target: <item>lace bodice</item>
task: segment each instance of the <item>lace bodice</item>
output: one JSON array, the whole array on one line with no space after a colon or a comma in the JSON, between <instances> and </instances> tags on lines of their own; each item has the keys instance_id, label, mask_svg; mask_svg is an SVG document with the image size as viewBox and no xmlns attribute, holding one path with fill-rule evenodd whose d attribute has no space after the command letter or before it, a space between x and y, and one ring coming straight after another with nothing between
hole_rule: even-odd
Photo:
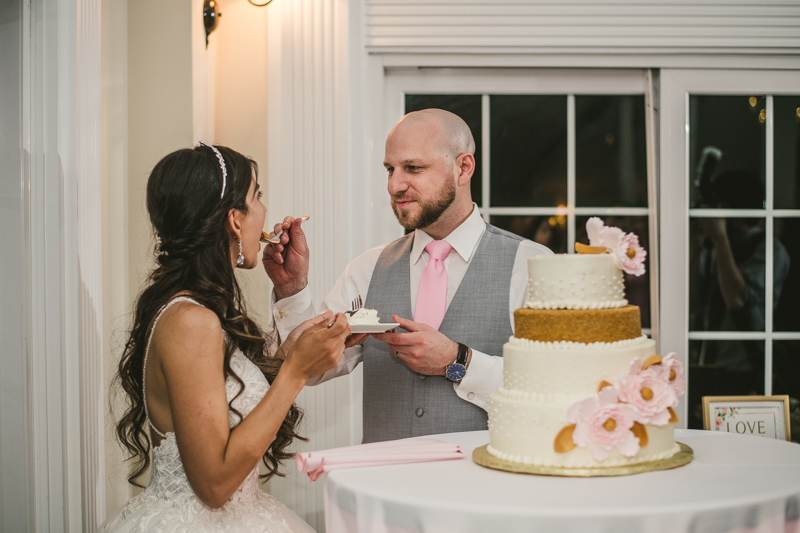
<instances>
[{"instance_id":1,"label":"lace bodice","mask_svg":"<svg viewBox=\"0 0 800 533\"><path fill-rule=\"evenodd\" d=\"M177 297L164 306L156 316L148 338L143 365L144 382L143 393L147 422L154 431L162 437L162 442L153 449L153 462L150 485L153 491L163 497L175 497L181 494L194 495L184 471L174 433L162 433L150 421L146 390L146 368L150 345L153 334L160 318L167 309L176 303L186 301L197 305L201 305L189 297ZM231 356L230 368L242 381L244 388L230 375L226 380L226 393L227 401L233 409L229 408L229 421L231 430L235 427L247 416L266 394L269 384L261 371L237 348ZM257 468L250 473L234 496L258 491Z\"/></svg>"},{"instance_id":2,"label":"lace bodice","mask_svg":"<svg viewBox=\"0 0 800 533\"><path fill-rule=\"evenodd\" d=\"M182 465L174 432L168 432L159 445L153 449L153 460L150 485L148 489L165 498L176 498L180 493L195 498ZM241 395L233 401L233 405L245 418L260 401L267 392L269 385L263 374L238 348L231 357L230 366L244 383L244 389ZM233 498L252 497L260 490L258 486L258 467L247 476ZM234 398L241 387L231 376L226 381L226 390L228 403ZM236 427L241 421L235 412L229 409L230 428Z\"/></svg>"}]
</instances>

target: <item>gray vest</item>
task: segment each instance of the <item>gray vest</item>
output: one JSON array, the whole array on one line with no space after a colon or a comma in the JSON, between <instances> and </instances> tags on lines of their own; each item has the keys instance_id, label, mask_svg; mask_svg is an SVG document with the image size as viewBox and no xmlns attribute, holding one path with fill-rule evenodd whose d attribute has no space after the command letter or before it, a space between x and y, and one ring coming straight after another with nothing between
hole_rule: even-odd
<instances>
[{"instance_id":1,"label":"gray vest","mask_svg":"<svg viewBox=\"0 0 800 533\"><path fill-rule=\"evenodd\" d=\"M370 338L363 345L363 443L375 442L433 434L487 429L487 413L481 408L458 397L451 382L442 376L426 376L417 374L391 354L386 343ZM503 345L513 333L509 317L509 286L520 237L488 224L465 275L438 330L451 339L488 354L501 356ZM365 307L377 310L383 322L388 322L393 313L410 320L413 316L410 298L410 254L415 234L411 233L386 246L379 258L371 279Z\"/></svg>"}]
</instances>

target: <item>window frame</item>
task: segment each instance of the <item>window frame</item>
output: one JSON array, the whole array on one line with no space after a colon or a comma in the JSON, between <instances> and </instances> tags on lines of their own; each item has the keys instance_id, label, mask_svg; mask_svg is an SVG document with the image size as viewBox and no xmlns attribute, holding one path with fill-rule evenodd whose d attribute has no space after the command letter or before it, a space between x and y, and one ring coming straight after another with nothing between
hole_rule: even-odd
<instances>
[{"instance_id":1,"label":"window frame","mask_svg":"<svg viewBox=\"0 0 800 533\"><path fill-rule=\"evenodd\" d=\"M669 344L688 370L689 340L722 339L762 340L765 344L765 395L772 394L772 340L800 340L800 333L772 333L772 290L766 292L765 332L689 332L689 216L727 216L731 212L714 209L690 209L689 112L690 95L767 95L766 142L766 209L751 212L767 219L767 287L771 288L774 226L770 221L777 216L800 217L800 210L773 210L773 127L772 96L793 95L800 93L800 71L778 70L740 70L724 69L716 70L662 69L660 73L659 182L659 203L660 227L670 229L660 234L661 270L660 284L671 289L662 292L659 302L659 327L663 339L669 339ZM688 381L687 394L681 397L678 412L683 428L687 419Z\"/></svg>"}]
</instances>

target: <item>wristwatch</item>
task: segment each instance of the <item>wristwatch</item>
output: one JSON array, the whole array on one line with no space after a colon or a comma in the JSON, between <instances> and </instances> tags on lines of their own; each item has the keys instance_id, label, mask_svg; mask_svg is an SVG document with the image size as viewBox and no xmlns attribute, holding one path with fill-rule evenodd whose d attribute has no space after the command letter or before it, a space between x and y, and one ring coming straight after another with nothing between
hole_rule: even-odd
<instances>
[{"instance_id":1,"label":"wristwatch","mask_svg":"<svg viewBox=\"0 0 800 533\"><path fill-rule=\"evenodd\" d=\"M466 363L469 351L468 347L462 343L458 343L458 354L456 360L451 364L445 368L446 376L448 380L456 382L462 380L467 372Z\"/></svg>"}]
</instances>

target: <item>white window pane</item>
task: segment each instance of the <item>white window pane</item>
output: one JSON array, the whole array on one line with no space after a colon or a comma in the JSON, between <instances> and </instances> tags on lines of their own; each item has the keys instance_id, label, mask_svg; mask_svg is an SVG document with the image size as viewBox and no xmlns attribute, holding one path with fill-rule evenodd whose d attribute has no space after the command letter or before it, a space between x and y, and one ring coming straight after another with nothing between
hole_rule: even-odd
<instances>
[{"instance_id":1,"label":"white window pane","mask_svg":"<svg viewBox=\"0 0 800 533\"><path fill-rule=\"evenodd\" d=\"M774 96L773 100L774 106L774 169L775 191L774 208L779 209L800 209L800 96Z\"/></svg>"},{"instance_id":2,"label":"white window pane","mask_svg":"<svg viewBox=\"0 0 800 533\"><path fill-rule=\"evenodd\" d=\"M647 179L644 104L644 95L603 95L597 96L575 95L576 132L576 205L580 207L610 206L617 207L647 207Z\"/></svg>"},{"instance_id":3,"label":"white window pane","mask_svg":"<svg viewBox=\"0 0 800 533\"><path fill-rule=\"evenodd\" d=\"M490 95L491 207L555 206L567 204L567 120L566 95Z\"/></svg>"}]
</instances>

